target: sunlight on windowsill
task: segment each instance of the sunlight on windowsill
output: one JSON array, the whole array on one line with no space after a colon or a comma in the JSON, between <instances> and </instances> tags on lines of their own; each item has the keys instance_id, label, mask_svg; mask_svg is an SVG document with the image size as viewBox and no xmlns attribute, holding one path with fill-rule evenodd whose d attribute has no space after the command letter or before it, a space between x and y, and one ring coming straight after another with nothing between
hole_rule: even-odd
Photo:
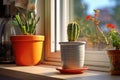
<instances>
[{"instance_id":1,"label":"sunlight on windowsill","mask_svg":"<svg viewBox=\"0 0 120 80\"><path fill-rule=\"evenodd\" d=\"M46 80L80 80L78 79L83 80L119 80L120 78L119 76L111 76L108 72L104 72L96 71L87 70L82 74L62 74L55 69L59 66L55 66L45 65L41 64L37 66L17 66L14 64L1 64L0 69L0 75L10 76L11 77L20 79L25 80L23 79L27 80L25 79L32 80L41 80L39 79Z\"/></svg>"}]
</instances>

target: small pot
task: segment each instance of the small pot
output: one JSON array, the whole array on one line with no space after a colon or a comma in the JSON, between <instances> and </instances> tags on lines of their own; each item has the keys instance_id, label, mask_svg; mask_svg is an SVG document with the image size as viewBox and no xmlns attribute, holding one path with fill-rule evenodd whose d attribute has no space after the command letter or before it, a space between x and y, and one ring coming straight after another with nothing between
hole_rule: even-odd
<instances>
[{"instance_id":1,"label":"small pot","mask_svg":"<svg viewBox=\"0 0 120 80\"><path fill-rule=\"evenodd\" d=\"M77 69L85 67L84 66L85 52L85 43L87 42L60 42L61 50L61 54L62 64L62 68L65 69Z\"/></svg>"},{"instance_id":2,"label":"small pot","mask_svg":"<svg viewBox=\"0 0 120 80\"><path fill-rule=\"evenodd\" d=\"M112 75L120 75L120 50L108 50L107 52L109 56L111 67L110 65L111 69L110 71Z\"/></svg>"}]
</instances>

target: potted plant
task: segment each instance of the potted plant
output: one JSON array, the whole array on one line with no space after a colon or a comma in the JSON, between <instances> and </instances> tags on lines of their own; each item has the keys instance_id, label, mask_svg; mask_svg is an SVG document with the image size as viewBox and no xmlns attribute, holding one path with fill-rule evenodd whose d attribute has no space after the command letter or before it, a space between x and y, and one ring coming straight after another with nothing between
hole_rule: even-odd
<instances>
[{"instance_id":1,"label":"potted plant","mask_svg":"<svg viewBox=\"0 0 120 80\"><path fill-rule=\"evenodd\" d=\"M35 65L39 64L39 63L41 59L42 53L42 49L43 45L44 37L43 35L35 35L36 25L38 22L40 18L37 18L34 11L27 11L23 12L19 14L15 15L15 20L13 20L13 24L16 25L16 24L18 25L20 29L23 34L24 35L15 35L10 37L12 44L14 54L16 65L25 66Z\"/></svg>"},{"instance_id":2,"label":"potted plant","mask_svg":"<svg viewBox=\"0 0 120 80\"><path fill-rule=\"evenodd\" d=\"M90 15L86 16L86 19L89 20L93 21L96 26L96 27L102 35L107 46L108 46L107 53L109 57L111 66L110 65L111 69L110 71L112 75L119 74L120 74L120 35L118 31L117 30L116 28L115 30L115 25L110 23L106 24L106 28L110 31L106 33L105 33L99 26L100 21L97 19L99 15L100 10L99 12L99 10L94 10L95 13L93 17Z\"/></svg>"},{"instance_id":3,"label":"potted plant","mask_svg":"<svg viewBox=\"0 0 120 80\"><path fill-rule=\"evenodd\" d=\"M85 42L83 41L77 41L77 40L79 36L80 31L80 27L78 23L76 22L72 22L68 24L67 29L68 42L60 42L61 50L61 54L62 64L62 68L65 69L80 69L84 67L85 52Z\"/></svg>"}]
</instances>

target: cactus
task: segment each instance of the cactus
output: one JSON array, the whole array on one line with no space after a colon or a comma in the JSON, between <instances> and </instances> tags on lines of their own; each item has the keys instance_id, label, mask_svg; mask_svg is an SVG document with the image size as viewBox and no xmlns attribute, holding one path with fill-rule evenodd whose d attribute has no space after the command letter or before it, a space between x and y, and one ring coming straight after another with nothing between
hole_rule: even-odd
<instances>
[{"instance_id":1,"label":"cactus","mask_svg":"<svg viewBox=\"0 0 120 80\"><path fill-rule=\"evenodd\" d=\"M26 35L30 35L35 34L36 26L40 18L41 17L36 18L38 17L36 16L34 11L26 11L26 12L19 14L15 15L15 20L14 18L13 23L14 25L18 25L25 36Z\"/></svg>"},{"instance_id":2,"label":"cactus","mask_svg":"<svg viewBox=\"0 0 120 80\"><path fill-rule=\"evenodd\" d=\"M80 28L79 24L76 22L71 22L73 23L69 23L67 27L67 28L68 41L76 41L77 40L79 36Z\"/></svg>"}]
</instances>

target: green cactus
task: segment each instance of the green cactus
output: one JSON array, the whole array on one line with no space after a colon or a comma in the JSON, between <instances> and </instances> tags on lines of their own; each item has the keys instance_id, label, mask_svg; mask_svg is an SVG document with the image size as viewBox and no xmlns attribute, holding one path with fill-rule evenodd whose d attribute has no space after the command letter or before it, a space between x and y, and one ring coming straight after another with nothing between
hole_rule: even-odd
<instances>
[{"instance_id":1,"label":"green cactus","mask_svg":"<svg viewBox=\"0 0 120 80\"><path fill-rule=\"evenodd\" d=\"M13 20L13 24L16 25L18 25L25 36L26 35L31 35L35 34L36 26L40 18L41 17L36 18L38 17L36 16L34 11L26 11L26 12L19 14L15 15L15 19Z\"/></svg>"},{"instance_id":2,"label":"green cactus","mask_svg":"<svg viewBox=\"0 0 120 80\"><path fill-rule=\"evenodd\" d=\"M67 28L68 41L76 41L77 40L79 36L80 28L79 24L76 22L71 22L73 23L69 23L67 27Z\"/></svg>"}]
</instances>

